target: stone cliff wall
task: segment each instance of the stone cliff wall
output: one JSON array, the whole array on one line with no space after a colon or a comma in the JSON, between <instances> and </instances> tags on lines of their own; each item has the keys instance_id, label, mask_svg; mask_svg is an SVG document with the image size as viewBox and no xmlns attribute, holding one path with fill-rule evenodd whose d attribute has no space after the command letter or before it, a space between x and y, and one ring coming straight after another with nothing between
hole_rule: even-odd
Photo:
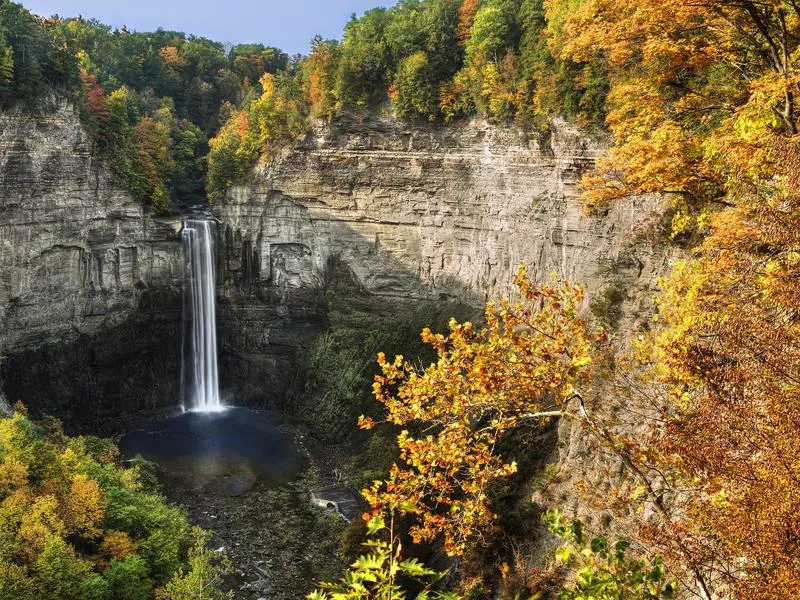
<instances>
[{"instance_id":1,"label":"stone cliff wall","mask_svg":"<svg viewBox=\"0 0 800 600\"><path fill-rule=\"evenodd\" d=\"M537 278L555 274L586 283L596 300L610 300L638 315L666 258L635 238L653 222L653 201L635 198L598 217L586 217L578 200L579 178L608 144L602 137L585 136L557 122L549 135L493 126L479 120L443 127L407 127L373 117L363 122L343 119L333 125L319 125L302 140L259 165L214 209L220 220L219 289L223 387L244 402L276 401L305 374L297 369L298 351L306 349L325 332L339 326L338 344L347 345L358 327L386 331L453 314L466 317L478 313L487 297L506 293L519 262L527 262ZM89 426L106 417L177 402L178 394L182 263L178 239L179 219L155 219L117 185L95 157L72 108L65 104L48 114L35 117L16 112L0 115L0 382L8 402L22 399L31 406Z\"/></svg>"},{"instance_id":2,"label":"stone cliff wall","mask_svg":"<svg viewBox=\"0 0 800 600\"><path fill-rule=\"evenodd\" d=\"M91 143L70 105L62 104L50 113L34 116L17 112L0 113L0 378L8 401L24 400L35 411L49 411L81 425L106 416L177 401L182 262L177 233L180 221L153 219L135 199L117 185L91 152Z\"/></svg>"},{"instance_id":3,"label":"stone cliff wall","mask_svg":"<svg viewBox=\"0 0 800 600\"><path fill-rule=\"evenodd\" d=\"M223 345L238 367L250 364L266 378L290 358L292 348L303 343L329 315L325 297L336 272L351 281L349 293L361 295L377 310L394 305L408 307L408 302L447 302L480 308L488 297L507 293L518 264L526 261L532 274L540 279L552 273L586 284L602 310L638 315L667 259L647 243L637 242L656 219L656 200L639 198L619 203L603 216L587 217L579 201L579 178L607 146L607 139L583 135L562 123L555 123L549 135L489 125L479 120L446 127L403 127L392 121L373 119L361 123L344 119L332 126L320 125L301 142L256 167L247 180L234 187L215 210L223 224L222 292L225 305L222 311Z\"/></svg>"}]
</instances>

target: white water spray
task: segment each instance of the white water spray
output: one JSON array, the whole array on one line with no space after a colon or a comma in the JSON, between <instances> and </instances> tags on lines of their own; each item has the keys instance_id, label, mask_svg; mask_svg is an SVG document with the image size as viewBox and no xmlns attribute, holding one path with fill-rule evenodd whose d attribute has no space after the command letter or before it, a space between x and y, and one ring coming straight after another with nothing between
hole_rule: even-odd
<instances>
[{"instance_id":1,"label":"white water spray","mask_svg":"<svg viewBox=\"0 0 800 600\"><path fill-rule=\"evenodd\" d=\"M183 223L182 242L185 270L182 375L182 386L184 407L194 411L213 412L225 409L219 398L216 320L215 277L214 260L214 222L210 219L200 216L187 218Z\"/></svg>"}]
</instances>

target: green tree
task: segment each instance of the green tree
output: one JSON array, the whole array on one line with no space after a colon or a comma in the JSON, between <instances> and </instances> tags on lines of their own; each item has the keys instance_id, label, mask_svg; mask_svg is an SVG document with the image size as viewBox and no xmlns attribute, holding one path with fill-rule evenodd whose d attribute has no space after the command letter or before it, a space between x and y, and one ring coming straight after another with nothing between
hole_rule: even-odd
<instances>
[{"instance_id":1,"label":"green tree","mask_svg":"<svg viewBox=\"0 0 800 600\"><path fill-rule=\"evenodd\" d=\"M171 116L169 109L163 109L157 118L147 117L140 120L133 129L130 140L133 153L133 176L129 182L131 190L140 198L149 202L157 212L169 212L171 205L169 182L175 163L172 153Z\"/></svg>"},{"instance_id":2,"label":"green tree","mask_svg":"<svg viewBox=\"0 0 800 600\"><path fill-rule=\"evenodd\" d=\"M209 199L212 203L222 199L226 191L235 181L243 176L254 157L244 155L241 151L243 138L247 133L247 114L243 111L236 111L220 129L214 137L209 140L210 152L208 158L206 187Z\"/></svg>"},{"instance_id":3,"label":"green tree","mask_svg":"<svg viewBox=\"0 0 800 600\"><path fill-rule=\"evenodd\" d=\"M14 66L13 49L10 47L0 48L0 94L10 94L13 88L14 80Z\"/></svg>"},{"instance_id":4,"label":"green tree","mask_svg":"<svg viewBox=\"0 0 800 600\"><path fill-rule=\"evenodd\" d=\"M428 58L425 52L420 51L404 59L400 65L392 87L391 96L397 115L402 119L409 120L422 119L430 121L437 120L439 113L439 102L438 87L435 82L435 78L429 64Z\"/></svg>"},{"instance_id":5,"label":"green tree","mask_svg":"<svg viewBox=\"0 0 800 600\"><path fill-rule=\"evenodd\" d=\"M112 597L112 588L108 581L102 576L98 574L92 574L81 582L80 592L82 600L110 600Z\"/></svg>"},{"instance_id":6,"label":"green tree","mask_svg":"<svg viewBox=\"0 0 800 600\"><path fill-rule=\"evenodd\" d=\"M230 568L230 564L224 556L210 550L206 546L209 539L208 534L198 528L194 530L195 540L188 556L188 567L180 569L165 586L157 589L155 594L156 600L184 600L190 598L194 600L226 600L232 598L232 592L221 592L217 586Z\"/></svg>"},{"instance_id":7,"label":"green tree","mask_svg":"<svg viewBox=\"0 0 800 600\"><path fill-rule=\"evenodd\" d=\"M467 61L477 60L498 62L503 57L508 49L515 47L515 40L516 28L515 17L517 9L514 2L510 0L501 1L497 0L481 7L478 11L471 29L469 38L465 46Z\"/></svg>"},{"instance_id":8,"label":"green tree","mask_svg":"<svg viewBox=\"0 0 800 600\"><path fill-rule=\"evenodd\" d=\"M412 55L422 51L428 55L433 77L436 82L449 79L460 67L464 55L458 42L459 8L461 3L456 0L401 0L392 10L392 21L386 26L385 35L392 57L392 63L398 68L402 61Z\"/></svg>"},{"instance_id":9,"label":"green tree","mask_svg":"<svg viewBox=\"0 0 800 600\"><path fill-rule=\"evenodd\" d=\"M91 571L91 564L87 560L78 558L74 550L61 537L51 536L46 541L43 550L33 566L33 573L36 580L36 588L40 598L57 598L65 600L82 600L81 591L81 584L89 575Z\"/></svg>"},{"instance_id":10,"label":"green tree","mask_svg":"<svg viewBox=\"0 0 800 600\"><path fill-rule=\"evenodd\" d=\"M442 578L444 574L428 568L416 559L402 559L402 545L394 530L394 522L392 518L388 526L382 517L375 516L367 523L367 530L371 538L364 545L370 552L361 556L353 563L339 582L320 584L318 590L308 595L308 600L404 600L409 597L409 588L414 587L422 590L413 596L418 600L459 600L455 594L432 591L432 586ZM417 585L406 585L412 582Z\"/></svg>"},{"instance_id":11,"label":"green tree","mask_svg":"<svg viewBox=\"0 0 800 600\"><path fill-rule=\"evenodd\" d=\"M202 156L205 152L207 147L207 140L198 126L186 119L174 119L171 128L172 146L172 153L175 164L170 179L170 188L177 199L201 204L204 194L204 188L203 184L205 175L203 171Z\"/></svg>"},{"instance_id":12,"label":"green tree","mask_svg":"<svg viewBox=\"0 0 800 600\"><path fill-rule=\"evenodd\" d=\"M34 580L29 577L25 568L17 564L0 559L0 597L5 598L12 598L16 600L37 600L39 597Z\"/></svg>"},{"instance_id":13,"label":"green tree","mask_svg":"<svg viewBox=\"0 0 800 600\"><path fill-rule=\"evenodd\" d=\"M366 12L361 18L352 18L345 28L343 40L339 47L339 58L336 76L336 89L335 93L338 104L343 108L363 110L371 107L386 99L388 88L388 74L391 68L391 56L385 34L386 25L391 22L391 13L386 9L378 8Z\"/></svg>"},{"instance_id":14,"label":"green tree","mask_svg":"<svg viewBox=\"0 0 800 600\"><path fill-rule=\"evenodd\" d=\"M242 82L246 78L252 83L257 82L265 72L273 74L289 68L289 56L277 48L265 46L261 44L238 44L231 49L230 58L234 64L232 68Z\"/></svg>"},{"instance_id":15,"label":"green tree","mask_svg":"<svg viewBox=\"0 0 800 600\"><path fill-rule=\"evenodd\" d=\"M43 598L105 600L150 598L152 588L192 571L198 549L190 550L204 534L189 525L185 512L167 505L158 491L152 466L137 459L126 469L117 466L118 452L112 442L91 437L68 438L54 420L34 424L20 407L11 418L0 419L0 597L27 600Z\"/></svg>"},{"instance_id":16,"label":"green tree","mask_svg":"<svg viewBox=\"0 0 800 600\"><path fill-rule=\"evenodd\" d=\"M142 556L132 555L120 560L112 560L108 570L104 573L104 578L108 583L115 600L148 600L151 596L151 582L148 575L148 567Z\"/></svg>"},{"instance_id":17,"label":"green tree","mask_svg":"<svg viewBox=\"0 0 800 600\"><path fill-rule=\"evenodd\" d=\"M571 569L574 579L566 584L558 594L558 600L658 600L674 598L677 589L677 582L667 579L661 558L632 558L628 556L629 542L620 539L612 545L606 536L588 537L580 520L567 518L559 510L550 510L542 517L549 530L565 542L556 551L556 559Z\"/></svg>"}]
</instances>

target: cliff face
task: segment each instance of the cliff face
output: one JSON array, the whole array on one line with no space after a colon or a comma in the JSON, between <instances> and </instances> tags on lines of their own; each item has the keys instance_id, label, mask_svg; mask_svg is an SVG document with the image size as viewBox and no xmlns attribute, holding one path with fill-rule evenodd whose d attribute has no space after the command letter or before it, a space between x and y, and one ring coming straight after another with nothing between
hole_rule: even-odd
<instances>
[{"instance_id":1,"label":"cliff face","mask_svg":"<svg viewBox=\"0 0 800 600\"><path fill-rule=\"evenodd\" d=\"M35 411L47 411L88 427L95 419L177 400L182 261L177 232L181 222L155 219L144 212L142 205L115 184L109 172L92 156L90 141L70 106L63 104L50 113L36 117L16 112L0 114L0 378L8 401L23 400Z\"/></svg>"},{"instance_id":2,"label":"cliff face","mask_svg":"<svg viewBox=\"0 0 800 600\"><path fill-rule=\"evenodd\" d=\"M454 126L405 128L393 122L374 119L363 123L343 121L331 126L319 126L300 143L258 166L246 181L233 188L216 210L223 224L222 326L225 351L238 364L255 368L251 375L274 381L275 367L288 362L294 348L332 317L329 291L345 279L348 297L368 303L375 312L408 311L421 303L450 303L477 309L488 297L505 294L520 261L528 264L530 274L541 279L552 273L586 284L593 299L593 311L610 321L640 311L667 259L637 238L654 223L655 200L637 199L619 203L604 216L586 217L578 199L580 176L608 146L605 139L582 135L562 123L555 123L550 135L532 134L475 121Z\"/></svg>"},{"instance_id":3,"label":"cliff face","mask_svg":"<svg viewBox=\"0 0 800 600\"><path fill-rule=\"evenodd\" d=\"M363 362L366 366L347 381L353 390L370 379L375 351L404 351L404 340L416 340L420 324L446 322L446 316L475 317L488 297L505 294L520 261L539 279L552 273L588 284L598 314L609 319L642 313L656 274L664 270L665 257L635 238L652 223L654 206L646 199L633 199L598 217L586 217L577 199L579 177L606 147L606 140L582 135L559 122L548 136L492 126L478 120L453 126L405 128L392 121L372 120L320 126L269 162L260 163L215 210L221 222L218 273L223 387L241 402L280 401L287 393L313 396L320 392L305 381L309 372L308 351L326 335L324 352L338 354L342 365ZM92 156L89 140L69 105L43 116L0 114L0 380L7 401L23 400L36 411L49 412L88 428L105 418L178 402L182 261L178 237L179 219L153 219ZM351 392L327 390L334 417ZM334 369L331 380L341 375L319 351L311 357ZM351 427L350 414L339 417Z\"/></svg>"}]
</instances>

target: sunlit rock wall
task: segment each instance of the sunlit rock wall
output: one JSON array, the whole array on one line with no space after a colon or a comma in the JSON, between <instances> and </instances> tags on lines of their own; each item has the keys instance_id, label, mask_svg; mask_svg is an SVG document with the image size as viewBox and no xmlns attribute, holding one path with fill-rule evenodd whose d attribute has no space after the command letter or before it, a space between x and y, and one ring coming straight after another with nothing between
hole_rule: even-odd
<instances>
[{"instance_id":1,"label":"sunlit rock wall","mask_svg":"<svg viewBox=\"0 0 800 600\"><path fill-rule=\"evenodd\" d=\"M8 401L24 400L34 411L46 410L68 419L87 422L109 415L176 401L182 262L177 236L179 222L151 218L139 203L115 183L111 175L92 153L91 142L70 105L63 103L37 115L13 111L0 114L0 378Z\"/></svg>"},{"instance_id":2,"label":"sunlit rock wall","mask_svg":"<svg viewBox=\"0 0 800 600\"><path fill-rule=\"evenodd\" d=\"M519 263L526 262L532 275L541 279L554 274L586 284L600 304L606 295L625 307L605 307L628 314L639 314L668 258L644 241L656 220L656 200L639 198L620 202L603 215L586 216L579 199L579 178L609 146L607 138L582 134L559 121L546 134L490 125L480 119L449 126L404 127L395 122L374 118L361 122L343 119L333 125L321 125L297 144L262 163L215 208L222 222L224 255L220 263L222 295L227 307L222 311L224 348L236 365L260 365L265 374L281 372L281 364L325 316L325 293L334 272L347 273L355 289L370 298L375 309L408 300L452 302L480 308L488 297L506 294ZM608 294L612 286L621 293Z\"/></svg>"}]
</instances>

